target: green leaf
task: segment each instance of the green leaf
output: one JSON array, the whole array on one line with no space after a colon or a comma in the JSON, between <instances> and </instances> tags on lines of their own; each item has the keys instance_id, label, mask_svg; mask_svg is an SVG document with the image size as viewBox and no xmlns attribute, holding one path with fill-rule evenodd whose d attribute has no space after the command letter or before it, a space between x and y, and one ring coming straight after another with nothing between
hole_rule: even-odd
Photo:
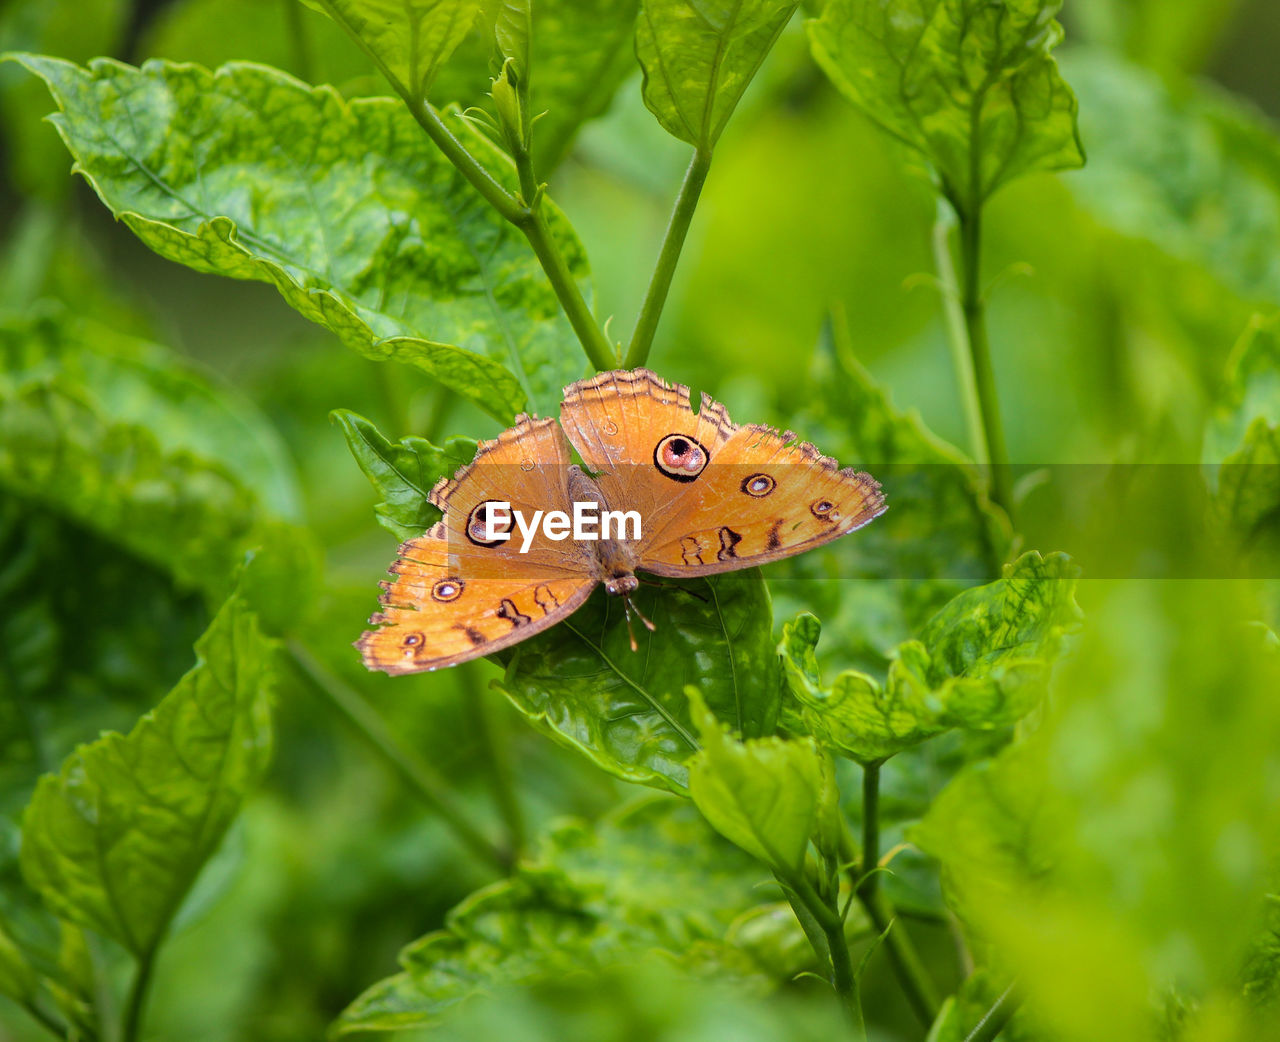
<instances>
[{"instance_id":1,"label":"green leaf","mask_svg":"<svg viewBox=\"0 0 1280 1042\"><path fill-rule=\"evenodd\" d=\"M1077 102L1050 53L1062 39L1062 28L1054 19L1062 0L908 0L887 4L879 0L828 0L820 17L807 22L814 58L839 90L885 130L926 157L936 170L944 193L963 212L976 212L990 195L1007 182L1031 172L1060 170L1083 165L1084 156L1076 128Z\"/></svg>"},{"instance_id":2,"label":"green leaf","mask_svg":"<svg viewBox=\"0 0 1280 1042\"><path fill-rule=\"evenodd\" d=\"M1224 389L1206 427L1204 457L1207 462L1222 464L1210 472L1216 486L1216 503L1228 526L1244 540L1246 546L1255 545L1272 536L1271 551L1280 550L1273 534L1280 515L1280 313L1267 318L1256 315L1231 354Z\"/></svg>"},{"instance_id":3,"label":"green leaf","mask_svg":"<svg viewBox=\"0 0 1280 1042\"><path fill-rule=\"evenodd\" d=\"M428 96L436 73L466 36L482 5L480 0L320 0L306 0L310 5L325 12L352 35L373 59L398 93L405 97L424 98Z\"/></svg>"},{"instance_id":4,"label":"green leaf","mask_svg":"<svg viewBox=\"0 0 1280 1042\"><path fill-rule=\"evenodd\" d=\"M0 323L0 486L51 508L173 574L180 583L202 589L215 601L225 596L235 569L248 549L261 543L267 529L276 526L274 511L297 511L297 491L289 464L274 433L255 412L158 348L56 313Z\"/></svg>"},{"instance_id":5,"label":"green leaf","mask_svg":"<svg viewBox=\"0 0 1280 1042\"><path fill-rule=\"evenodd\" d=\"M579 969L478 995L451 1013L448 1023L430 1034L456 1042L491 1042L496 1038L536 1042L587 1040L591 1042L708 1042L715 1039L736 1042L811 1042L815 1039L839 1039L849 1032L836 1003L795 986L765 996L737 981L693 975L656 952L597 969Z\"/></svg>"},{"instance_id":6,"label":"green leaf","mask_svg":"<svg viewBox=\"0 0 1280 1042\"><path fill-rule=\"evenodd\" d=\"M793 0L643 0L636 35L636 52L644 72L643 94L646 105L670 134L701 149L711 151L747 87L798 4Z\"/></svg>"},{"instance_id":7,"label":"green leaf","mask_svg":"<svg viewBox=\"0 0 1280 1042\"><path fill-rule=\"evenodd\" d=\"M197 270L272 283L291 306L370 358L412 363L504 422L528 402L545 412L555 408L562 388L582 373L577 343L540 268L520 233L492 210L420 130L402 104L384 97L345 102L329 88L310 88L273 69L245 64L229 64L214 74L195 66L149 62L141 69L102 59L85 69L54 59L20 55L18 60L44 79L62 111L53 118L84 175L112 211L154 251ZM550 207L546 212L571 274L589 291L585 254L562 214ZM459 119L454 129L501 176L515 176L496 148Z\"/></svg>"},{"instance_id":8,"label":"green leaf","mask_svg":"<svg viewBox=\"0 0 1280 1042\"><path fill-rule=\"evenodd\" d=\"M427 495L440 476L449 476L473 459L476 449L475 440L459 437L451 438L440 448L417 436L408 436L393 444L384 437L370 421L349 410L340 409L332 412L330 416L340 424L348 446L364 474L384 499L374 507L380 524L402 541L420 535L440 518L441 512L427 501Z\"/></svg>"},{"instance_id":9,"label":"green leaf","mask_svg":"<svg viewBox=\"0 0 1280 1042\"><path fill-rule=\"evenodd\" d=\"M831 793L825 783L821 753L811 740L786 740L774 737L737 741L706 706L696 689L687 688L703 747L688 767L690 794L697 807L718 832L783 875L791 878L801 871L809 841L818 829L824 794Z\"/></svg>"},{"instance_id":10,"label":"green leaf","mask_svg":"<svg viewBox=\"0 0 1280 1042\"><path fill-rule=\"evenodd\" d=\"M691 581L641 587L632 597L635 606L656 625L653 632L634 624L638 650L633 653L621 603L600 589L571 619L499 656L507 665L506 675L496 683L536 728L585 755L603 769L626 780L683 793L688 785L688 761L698 748L684 687L696 686L712 712L748 737L773 733L782 685L772 634L772 615L767 588L756 569Z\"/></svg>"},{"instance_id":11,"label":"green leaf","mask_svg":"<svg viewBox=\"0 0 1280 1042\"><path fill-rule=\"evenodd\" d=\"M360 1030L387 1030L433 1024L446 1010L478 992L595 968L654 948L682 959L725 948L723 940L730 923L759 900L759 885L765 877L757 863L717 837L689 804L670 799L651 798L618 811L593 828L573 822L554 829L538 856L511 879L476 892L448 915L446 929L425 936L400 953L404 972L375 984L351 1005L333 1026L336 1034Z\"/></svg>"},{"instance_id":12,"label":"green leaf","mask_svg":"<svg viewBox=\"0 0 1280 1042\"><path fill-rule=\"evenodd\" d=\"M127 736L108 734L70 755L59 773L42 778L24 818L21 858L25 878L57 915L114 939L136 955L146 957L156 949L205 861L212 855L246 794L255 786L265 768L270 750L269 689L271 649L260 633L255 619L238 597L226 603L196 646L197 664Z\"/></svg>"},{"instance_id":13,"label":"green leaf","mask_svg":"<svg viewBox=\"0 0 1280 1042\"><path fill-rule=\"evenodd\" d=\"M899 646L884 683L861 671L842 671L828 688L821 685L815 651L821 627L814 615L802 615L784 627L780 649L794 707L783 712L790 728L813 736L826 748L864 763L875 763L949 728L993 729L1014 723L1040 703L1062 635L1078 626L1080 612L1073 599L1078 570L1066 555L1029 552L1008 566L999 581L961 593L928 622L917 639Z\"/></svg>"},{"instance_id":14,"label":"green leaf","mask_svg":"<svg viewBox=\"0 0 1280 1042\"><path fill-rule=\"evenodd\" d=\"M770 566L771 590L784 617L808 610L822 617L829 637L823 652L839 664L873 672L885 669L895 646L916 635L930 617L966 587L997 578L1012 544L1007 517L990 503L983 480L963 454L930 432L915 411L898 410L885 391L853 356L842 320L826 325L809 381L809 406L788 422L803 436L843 463L865 467L882 485L889 505L891 522L873 524L852 537Z\"/></svg>"},{"instance_id":15,"label":"green leaf","mask_svg":"<svg viewBox=\"0 0 1280 1042\"><path fill-rule=\"evenodd\" d=\"M1280 265L1273 247L1280 235L1280 146L1275 125L1235 97L1202 83L1169 83L1153 73L1096 50L1075 50L1062 61L1081 98L1082 132L1089 143L1090 165L1065 181L1079 206L1102 224L1126 236L1148 241L1170 256L1208 271L1221 285L1249 301L1280 304Z\"/></svg>"},{"instance_id":16,"label":"green leaf","mask_svg":"<svg viewBox=\"0 0 1280 1042\"><path fill-rule=\"evenodd\" d=\"M154 343L121 334L52 305L39 306L26 318L0 322L0 356L5 362L0 390L8 394L55 382L88 390L98 408L115 422L152 430L170 451L182 451L222 465L250 489L277 518L300 520L301 495L288 453L276 430L235 388L211 372Z\"/></svg>"}]
</instances>

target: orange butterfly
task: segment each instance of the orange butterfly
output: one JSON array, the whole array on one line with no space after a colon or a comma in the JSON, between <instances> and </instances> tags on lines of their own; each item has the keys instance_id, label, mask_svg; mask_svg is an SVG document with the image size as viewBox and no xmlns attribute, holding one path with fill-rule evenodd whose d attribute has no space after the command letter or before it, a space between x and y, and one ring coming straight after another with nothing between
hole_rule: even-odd
<instances>
[{"instance_id":1,"label":"orange butterfly","mask_svg":"<svg viewBox=\"0 0 1280 1042\"><path fill-rule=\"evenodd\" d=\"M691 408L688 387L669 384L647 369L603 373L565 388L559 421L518 416L514 427L479 445L474 461L436 484L429 497L445 517L422 536L403 543L380 598L383 608L357 643L367 668L397 674L432 670L496 652L568 618L602 581L608 593L622 597L630 621L637 570L668 577L700 576L755 566L811 549L865 525L887 509L878 483L868 475L839 465L807 443L763 425L735 426L721 405L703 394L700 412ZM574 503L584 516L614 510L616 524L600 538L569 539L547 519L553 510L576 518ZM579 451L586 468L571 464L569 442Z\"/></svg>"}]
</instances>

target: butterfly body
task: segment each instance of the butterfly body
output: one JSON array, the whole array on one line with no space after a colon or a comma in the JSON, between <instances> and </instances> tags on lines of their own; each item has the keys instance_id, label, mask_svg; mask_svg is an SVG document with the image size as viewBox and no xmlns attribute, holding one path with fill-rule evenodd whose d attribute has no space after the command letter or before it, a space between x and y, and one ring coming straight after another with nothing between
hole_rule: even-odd
<instances>
[{"instance_id":1,"label":"butterfly body","mask_svg":"<svg viewBox=\"0 0 1280 1042\"><path fill-rule=\"evenodd\" d=\"M886 509L879 485L869 476L838 464L792 434L761 425L733 425L723 406L704 395L696 413L686 389L639 368L604 373L566 387L559 421L518 416L514 427L478 447L474 461L434 487L429 497L445 517L424 535L402 544L381 598L383 607L358 643L367 667L394 674L430 670L501 650L569 617L600 583L627 606L640 572L675 578L708 575L763 564L821 545L867 524ZM602 526L597 538L571 539L525 520L586 511L626 515L612 532ZM569 443L580 453L586 469L571 462Z\"/></svg>"},{"instance_id":2,"label":"butterfly body","mask_svg":"<svg viewBox=\"0 0 1280 1042\"><path fill-rule=\"evenodd\" d=\"M598 582L603 583L608 594L619 596L627 596L637 588L639 581L635 575L636 559L633 545L622 539L602 538L593 543L594 576ZM611 509L595 481L577 465L571 465L568 469L568 488L572 502L594 502L601 512Z\"/></svg>"}]
</instances>

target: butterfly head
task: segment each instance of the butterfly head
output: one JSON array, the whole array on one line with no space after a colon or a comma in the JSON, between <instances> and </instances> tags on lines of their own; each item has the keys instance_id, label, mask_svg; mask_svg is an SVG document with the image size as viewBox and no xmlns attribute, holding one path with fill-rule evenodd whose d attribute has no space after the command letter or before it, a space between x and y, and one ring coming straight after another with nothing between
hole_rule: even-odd
<instances>
[{"instance_id":1,"label":"butterfly head","mask_svg":"<svg viewBox=\"0 0 1280 1042\"><path fill-rule=\"evenodd\" d=\"M632 572L615 572L611 577L605 580L605 589L610 595L619 596L626 598L638 588L639 580Z\"/></svg>"}]
</instances>

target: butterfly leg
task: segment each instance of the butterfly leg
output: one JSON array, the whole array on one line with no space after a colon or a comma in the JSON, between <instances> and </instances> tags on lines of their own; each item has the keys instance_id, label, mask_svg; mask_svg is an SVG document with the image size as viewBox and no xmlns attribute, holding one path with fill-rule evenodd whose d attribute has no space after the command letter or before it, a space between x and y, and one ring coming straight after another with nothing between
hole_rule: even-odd
<instances>
[{"instance_id":1,"label":"butterfly leg","mask_svg":"<svg viewBox=\"0 0 1280 1042\"><path fill-rule=\"evenodd\" d=\"M706 596L685 586L674 583L636 576L641 584L657 588L672 589L692 596L705 603L709 603L710 599Z\"/></svg>"}]
</instances>

